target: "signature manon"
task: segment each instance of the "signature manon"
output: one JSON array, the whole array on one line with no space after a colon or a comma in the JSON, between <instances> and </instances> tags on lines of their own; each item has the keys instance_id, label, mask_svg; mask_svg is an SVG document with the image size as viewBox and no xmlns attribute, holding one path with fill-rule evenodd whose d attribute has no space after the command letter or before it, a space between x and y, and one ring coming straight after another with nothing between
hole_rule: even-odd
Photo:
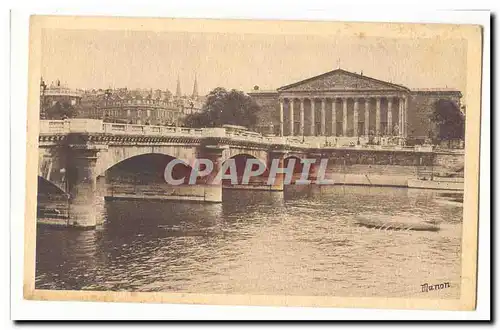
<instances>
[{"instance_id":1,"label":"signature manon","mask_svg":"<svg viewBox=\"0 0 500 330\"><path fill-rule=\"evenodd\" d=\"M446 288L450 288L450 283L448 282L443 282L445 283L435 284L429 284L427 283L421 284L421 288L422 292L427 292L431 291L444 289Z\"/></svg>"}]
</instances>

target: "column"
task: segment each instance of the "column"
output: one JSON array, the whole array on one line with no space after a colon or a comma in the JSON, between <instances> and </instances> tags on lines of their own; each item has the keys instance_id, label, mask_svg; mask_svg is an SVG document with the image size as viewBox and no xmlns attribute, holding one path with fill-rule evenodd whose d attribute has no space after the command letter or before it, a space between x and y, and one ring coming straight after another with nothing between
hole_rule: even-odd
<instances>
[{"instance_id":1,"label":"column","mask_svg":"<svg viewBox=\"0 0 500 330\"><path fill-rule=\"evenodd\" d=\"M283 99L281 99L279 100L280 110L280 136L284 136L284 110Z\"/></svg>"},{"instance_id":2,"label":"column","mask_svg":"<svg viewBox=\"0 0 500 330\"><path fill-rule=\"evenodd\" d=\"M292 97L289 101L290 120L289 124L290 128L290 132L289 134L290 136L294 136L294 113L293 104L294 100Z\"/></svg>"},{"instance_id":3,"label":"column","mask_svg":"<svg viewBox=\"0 0 500 330\"><path fill-rule=\"evenodd\" d=\"M336 99L335 97L332 101L332 128L331 133L332 131L332 136L336 136Z\"/></svg>"},{"instance_id":4,"label":"column","mask_svg":"<svg viewBox=\"0 0 500 330\"><path fill-rule=\"evenodd\" d=\"M211 173L206 176L200 178L200 184L197 183L195 189L202 189L203 201L210 202L222 202L222 182L218 179L218 174L222 166L222 156L225 149L227 149L227 146L221 145L204 145L199 151L199 155L204 158L210 160L213 164L213 168Z\"/></svg>"},{"instance_id":5,"label":"column","mask_svg":"<svg viewBox=\"0 0 500 330\"><path fill-rule=\"evenodd\" d=\"M300 125L299 130L300 130L299 134L300 136L304 136L304 99L301 98L300 101Z\"/></svg>"},{"instance_id":6,"label":"column","mask_svg":"<svg viewBox=\"0 0 500 330\"><path fill-rule=\"evenodd\" d=\"M368 136L369 134L369 99L367 98L365 98L365 128L364 126L365 133L364 131L365 136Z\"/></svg>"},{"instance_id":7,"label":"column","mask_svg":"<svg viewBox=\"0 0 500 330\"><path fill-rule=\"evenodd\" d=\"M380 134L380 107L381 101L380 97L377 97L376 100L376 135L379 136Z\"/></svg>"},{"instance_id":8,"label":"column","mask_svg":"<svg viewBox=\"0 0 500 330\"><path fill-rule=\"evenodd\" d=\"M388 101L387 116L387 134L391 137L393 132L392 127L392 97L390 97L386 100Z\"/></svg>"},{"instance_id":9,"label":"column","mask_svg":"<svg viewBox=\"0 0 500 330\"><path fill-rule=\"evenodd\" d=\"M325 108L325 99L321 99L321 136L325 136L326 134L326 125Z\"/></svg>"},{"instance_id":10,"label":"column","mask_svg":"<svg viewBox=\"0 0 500 330\"><path fill-rule=\"evenodd\" d=\"M310 128L311 136L315 136L315 99L313 98L311 98L311 119Z\"/></svg>"},{"instance_id":11,"label":"column","mask_svg":"<svg viewBox=\"0 0 500 330\"><path fill-rule=\"evenodd\" d=\"M358 117L359 105L358 98L354 98L354 112L353 116L354 136L358 136Z\"/></svg>"},{"instance_id":12,"label":"column","mask_svg":"<svg viewBox=\"0 0 500 330\"><path fill-rule=\"evenodd\" d=\"M347 136L347 98L342 98L343 110L343 120L342 125L343 123L343 129L342 136Z\"/></svg>"},{"instance_id":13,"label":"column","mask_svg":"<svg viewBox=\"0 0 500 330\"><path fill-rule=\"evenodd\" d=\"M401 138L403 135L402 128L403 130L403 112L402 110L403 106L403 102L402 98L399 98L399 105L398 114L399 122L398 127L399 125L399 129L398 133Z\"/></svg>"},{"instance_id":14,"label":"column","mask_svg":"<svg viewBox=\"0 0 500 330\"><path fill-rule=\"evenodd\" d=\"M268 155L267 168L266 174L269 175L269 168L270 170L275 159L278 164L278 168L284 168L284 161L287 151L278 149L269 151ZM278 172L274 178L271 182L268 176L267 182L270 191L284 191L284 182L285 174Z\"/></svg>"},{"instance_id":15,"label":"column","mask_svg":"<svg viewBox=\"0 0 500 330\"><path fill-rule=\"evenodd\" d=\"M313 152L307 154L307 158L310 159L314 159L316 163L311 163L310 166L308 174L307 180L310 180L312 184L316 183L320 163L323 155L321 153Z\"/></svg>"},{"instance_id":16,"label":"column","mask_svg":"<svg viewBox=\"0 0 500 330\"><path fill-rule=\"evenodd\" d=\"M407 137L408 135L408 99L406 96L404 99L403 105L403 109L404 117L403 115L404 123L403 121L404 133L404 137Z\"/></svg>"}]
</instances>

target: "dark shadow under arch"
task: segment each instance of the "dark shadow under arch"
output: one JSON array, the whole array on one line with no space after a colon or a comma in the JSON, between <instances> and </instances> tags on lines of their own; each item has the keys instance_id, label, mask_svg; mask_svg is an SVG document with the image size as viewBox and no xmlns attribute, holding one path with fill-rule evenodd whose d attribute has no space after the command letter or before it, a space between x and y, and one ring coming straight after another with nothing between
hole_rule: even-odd
<instances>
[{"instance_id":1,"label":"dark shadow under arch","mask_svg":"<svg viewBox=\"0 0 500 330\"><path fill-rule=\"evenodd\" d=\"M176 159L175 157L165 154L159 153L149 153L131 157L123 160L105 170L104 173L108 182L123 182L139 184L159 182L157 183L165 183L164 173L167 166L170 162ZM182 161L173 167L172 176L175 179L179 179L184 178L186 184L192 171L191 166Z\"/></svg>"},{"instance_id":2,"label":"dark shadow under arch","mask_svg":"<svg viewBox=\"0 0 500 330\"><path fill-rule=\"evenodd\" d=\"M60 187L54 183L38 175L37 208L37 218L66 219L68 215L70 195Z\"/></svg>"},{"instance_id":3,"label":"dark shadow under arch","mask_svg":"<svg viewBox=\"0 0 500 330\"><path fill-rule=\"evenodd\" d=\"M248 159L255 159L259 161L261 165L265 166L265 170L263 175L267 174L268 169L266 164L256 157L249 154L243 153L241 153L233 156L225 160L223 163L227 162L227 160L232 159L235 161L238 178L242 177L245 169L246 163ZM253 170L255 170L259 167L255 163L252 167ZM228 167L225 174L229 174L229 169Z\"/></svg>"},{"instance_id":4,"label":"dark shadow under arch","mask_svg":"<svg viewBox=\"0 0 500 330\"><path fill-rule=\"evenodd\" d=\"M293 174L298 174L302 173L303 168L303 164L301 163L301 159L295 156L289 156L284 159L283 166L284 168L288 167L288 165L291 159L295 159L295 163L294 167Z\"/></svg>"},{"instance_id":5,"label":"dark shadow under arch","mask_svg":"<svg viewBox=\"0 0 500 330\"><path fill-rule=\"evenodd\" d=\"M52 196L54 197L69 198L69 193L54 183L40 176L38 176L38 195Z\"/></svg>"}]
</instances>

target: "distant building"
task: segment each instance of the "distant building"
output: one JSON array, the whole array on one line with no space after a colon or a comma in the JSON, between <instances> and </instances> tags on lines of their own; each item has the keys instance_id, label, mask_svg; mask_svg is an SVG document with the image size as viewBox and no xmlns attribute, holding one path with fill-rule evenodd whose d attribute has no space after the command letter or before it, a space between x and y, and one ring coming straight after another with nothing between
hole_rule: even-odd
<instances>
[{"instance_id":1,"label":"distant building","mask_svg":"<svg viewBox=\"0 0 500 330\"><path fill-rule=\"evenodd\" d=\"M78 117L101 119L106 121L139 124L164 125L182 125L182 121L187 115L201 111L204 103L204 97L200 97L194 94L197 89L197 83L195 79L193 94L190 98L182 95L180 88L180 82L178 81L176 94L174 97L169 90L135 89L131 90L124 88L101 90L103 89L86 91L83 96L81 109L78 114Z\"/></svg>"},{"instance_id":2,"label":"distant building","mask_svg":"<svg viewBox=\"0 0 500 330\"><path fill-rule=\"evenodd\" d=\"M61 85L59 80L52 82L45 90L44 95L44 101L47 106L54 106L57 102L70 104L71 106L75 106L79 105L82 98L83 91L79 90L71 89L65 85Z\"/></svg>"},{"instance_id":3,"label":"distant building","mask_svg":"<svg viewBox=\"0 0 500 330\"><path fill-rule=\"evenodd\" d=\"M197 99L199 97L198 92L197 76L195 76L194 84L193 87L193 91L191 97L193 99Z\"/></svg>"},{"instance_id":4,"label":"distant building","mask_svg":"<svg viewBox=\"0 0 500 330\"><path fill-rule=\"evenodd\" d=\"M50 85L47 85L42 78L40 84L40 114L41 118L46 118L47 113L51 109L55 107L59 104L60 108L77 108L80 106L83 94L82 90L71 89L65 85L61 84L60 80L56 80L55 82L51 82ZM53 118L47 118L48 120Z\"/></svg>"},{"instance_id":5,"label":"distant building","mask_svg":"<svg viewBox=\"0 0 500 330\"><path fill-rule=\"evenodd\" d=\"M341 137L354 143L362 139L369 140L368 136L410 139L424 139L428 136L431 125L429 118L434 109L435 102L441 99L454 101L460 109L461 92L457 90L443 89L425 89L411 90L406 87L340 69L332 71L269 91L264 91L255 86L253 91L248 93L262 107L258 116L260 133L287 136L310 136Z\"/></svg>"}]
</instances>

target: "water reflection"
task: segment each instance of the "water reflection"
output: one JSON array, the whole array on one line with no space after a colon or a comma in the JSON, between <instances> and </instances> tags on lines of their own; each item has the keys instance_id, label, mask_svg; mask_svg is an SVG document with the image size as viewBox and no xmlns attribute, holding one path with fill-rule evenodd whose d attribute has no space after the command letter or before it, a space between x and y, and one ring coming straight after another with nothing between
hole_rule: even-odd
<instances>
[{"instance_id":1,"label":"water reflection","mask_svg":"<svg viewBox=\"0 0 500 330\"><path fill-rule=\"evenodd\" d=\"M356 296L420 296L420 284L449 281L453 287L436 293L440 297L459 298L461 222L462 206L439 203L442 198L438 192L398 188L336 186L293 186L281 192L224 190L222 204L208 204L150 201L114 201L105 203L103 214L104 223L95 231L56 230L39 227L37 238L36 288L192 292ZM438 221L443 229L438 232L400 232L376 230L357 226L353 220L355 216L367 212L382 217L389 215L410 215Z\"/></svg>"}]
</instances>

